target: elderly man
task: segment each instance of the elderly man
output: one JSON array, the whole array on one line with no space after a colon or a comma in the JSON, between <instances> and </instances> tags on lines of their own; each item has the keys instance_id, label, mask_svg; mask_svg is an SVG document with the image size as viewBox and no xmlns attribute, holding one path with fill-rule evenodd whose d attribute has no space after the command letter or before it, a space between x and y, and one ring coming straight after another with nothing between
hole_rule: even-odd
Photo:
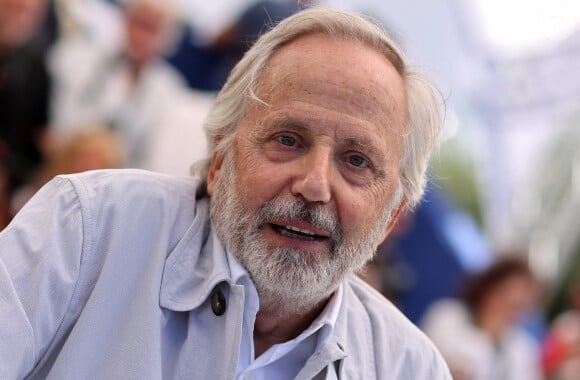
<instances>
[{"instance_id":1,"label":"elderly man","mask_svg":"<svg viewBox=\"0 0 580 380\"><path fill-rule=\"evenodd\" d=\"M392 227L400 210L417 202L421 196L428 156L438 134L439 119L435 97L423 77L410 71L396 47L380 28L352 14L315 8L290 17L260 39L234 69L205 123L211 157L197 166L199 179L176 178L135 170L90 172L78 175L57 177L37 194L0 236L0 378L191 379L362 379L437 380L450 379L447 367L431 343L386 300L352 274L365 264Z\"/></svg>"}]
</instances>

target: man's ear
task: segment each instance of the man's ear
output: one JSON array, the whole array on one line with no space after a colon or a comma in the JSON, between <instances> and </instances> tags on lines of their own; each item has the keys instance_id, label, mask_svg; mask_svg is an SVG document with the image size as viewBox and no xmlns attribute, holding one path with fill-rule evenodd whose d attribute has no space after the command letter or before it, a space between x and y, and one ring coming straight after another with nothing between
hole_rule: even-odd
<instances>
[{"instance_id":1,"label":"man's ear","mask_svg":"<svg viewBox=\"0 0 580 380\"><path fill-rule=\"evenodd\" d=\"M219 178L221 168L223 163L223 159L224 159L223 155L218 155L215 151L212 157L210 166L207 178L207 192L209 196L212 196Z\"/></svg>"},{"instance_id":2,"label":"man's ear","mask_svg":"<svg viewBox=\"0 0 580 380\"><path fill-rule=\"evenodd\" d=\"M406 198L403 198L400 203L394 211L391 216L391 218L381 238L381 242L383 242L386 237L387 237L394 227L402 211L406 208L407 202Z\"/></svg>"}]
</instances>

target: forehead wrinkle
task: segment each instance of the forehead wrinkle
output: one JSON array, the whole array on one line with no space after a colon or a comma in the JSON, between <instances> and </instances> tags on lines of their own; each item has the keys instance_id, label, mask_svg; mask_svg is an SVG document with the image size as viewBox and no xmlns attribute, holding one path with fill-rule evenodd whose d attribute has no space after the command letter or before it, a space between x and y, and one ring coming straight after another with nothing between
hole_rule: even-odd
<instances>
[{"instance_id":1,"label":"forehead wrinkle","mask_svg":"<svg viewBox=\"0 0 580 380\"><path fill-rule=\"evenodd\" d=\"M258 80L257 92L266 95L272 95L275 91L277 85L281 83L287 84L289 88L308 94L312 94L310 83L317 82L323 87L336 89L336 97L345 101L364 111L380 108L386 109L392 114L402 110L406 110L406 91L403 78L390 61L379 52L364 44L348 39L344 41L373 52L384 62L384 68L380 70L371 69L364 66L356 69L364 72L365 80L359 87L352 87L358 83L350 81L349 74L334 61L340 61L342 57L330 55L320 57L316 51L312 51L313 47L308 45L304 46L306 36L292 42L274 53L265 66ZM381 84L384 77L390 77L393 73L396 79L388 88ZM319 73L308 68L314 65L321 68L324 67L325 73L322 78Z\"/></svg>"},{"instance_id":2,"label":"forehead wrinkle","mask_svg":"<svg viewBox=\"0 0 580 380\"><path fill-rule=\"evenodd\" d=\"M276 101L288 102L289 100L302 101L317 97L316 92L330 88L336 98L346 106L345 113L367 120L378 112L382 115L380 124L387 126L390 130L404 133L404 129L407 124L407 98L405 81L387 57L376 51L377 57L383 61L385 67L381 70L369 69L365 66L356 69L364 72L365 80L360 83L351 81L348 72L333 63L343 58L336 55L319 55L317 50L308 41L317 35L309 35L297 39L279 49L270 57L258 79L255 90L260 99L271 105L275 105ZM372 51L373 48L346 38L348 45ZM282 82L286 88L283 94L276 90ZM312 67L324 68L324 74L320 76L320 70L312 70ZM383 78L389 78L390 82L386 87ZM391 75L396 78L393 82ZM326 38L331 36L321 35Z\"/></svg>"},{"instance_id":3,"label":"forehead wrinkle","mask_svg":"<svg viewBox=\"0 0 580 380\"><path fill-rule=\"evenodd\" d=\"M339 100L346 106L345 113L366 119L366 115L370 115L380 110L386 113L385 118L389 118L399 113L401 109L405 109L404 104L400 104L403 97L396 96L397 91L387 91L373 79L369 79L365 84L359 88L353 87L353 83L348 81L342 72L323 78L316 76L309 77L302 71L300 80L296 80L295 72L275 70L268 70L268 74L263 76L258 85L257 94L266 103L274 105L280 96L285 95L284 101L302 101L312 97L316 97L317 93L325 90L334 94L335 99ZM284 94L276 92L276 83L285 83L288 87ZM312 82L317 82L317 88L313 88ZM369 83L373 86L369 92Z\"/></svg>"},{"instance_id":4,"label":"forehead wrinkle","mask_svg":"<svg viewBox=\"0 0 580 380\"><path fill-rule=\"evenodd\" d=\"M385 135L389 131L394 134L402 136L405 134L407 119L406 94L402 95L402 100L391 91L386 91L373 80L376 90L370 91L365 91L366 96L360 96L361 92L356 89L346 85L342 86L337 83L333 83L316 78L326 86L338 90L334 92L337 99L342 99L347 106L343 112L349 117L358 118L369 121L368 115L376 114L377 108L382 115L379 128L384 128ZM257 92L261 100L276 109L277 97L275 84L284 81L289 88L295 92L287 91L283 94L290 97L281 100L285 102L293 102L300 103L307 102L308 96L316 96L310 88L299 81L293 80L294 76L289 73L282 73L278 70L268 70L268 75L263 75L259 83ZM304 114L300 114L303 120L295 118L291 121L297 126L303 125L310 119ZM319 112L317 112L314 124L325 123L330 119L330 115L325 115L323 121ZM318 103L317 106L332 112L337 112ZM283 115L276 115L277 118L283 118ZM259 108L261 105L255 104ZM399 117L402 113L403 118Z\"/></svg>"}]
</instances>

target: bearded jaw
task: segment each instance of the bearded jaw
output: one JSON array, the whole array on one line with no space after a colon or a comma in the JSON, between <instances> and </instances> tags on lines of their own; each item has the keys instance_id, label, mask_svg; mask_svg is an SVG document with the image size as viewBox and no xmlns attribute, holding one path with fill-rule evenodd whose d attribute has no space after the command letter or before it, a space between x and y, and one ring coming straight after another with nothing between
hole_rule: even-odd
<instances>
[{"instance_id":1,"label":"bearded jaw","mask_svg":"<svg viewBox=\"0 0 580 380\"><path fill-rule=\"evenodd\" d=\"M307 252L288 247L269 247L260 233L260 228L247 229L250 214L241 212L239 207L236 212L237 218L223 210L219 212L215 210L214 226L218 235L227 248L247 271L259 294L261 309L276 310L279 315L294 315L306 313L328 298L338 287L344 278L360 269L373 257L376 249L371 236L357 242L345 241L326 252ZM243 224L247 228L240 228Z\"/></svg>"},{"instance_id":2,"label":"bearded jaw","mask_svg":"<svg viewBox=\"0 0 580 380\"><path fill-rule=\"evenodd\" d=\"M368 232L357 239L353 236L361 236L361 233L353 233L348 237L344 236L342 227L336 216L305 206L300 206L300 202L294 203L293 211L287 208L293 201L272 201L260 210L250 234L239 236L237 257L251 275L260 296L260 305L276 306L276 310L286 310L288 314L300 314L308 311L329 298L347 276L360 270L375 254L378 240L384 230L383 220L369 228ZM270 245L260 232L268 220L290 215L298 210L292 217L303 220L322 229L330 231L327 250L303 250L298 248Z\"/></svg>"},{"instance_id":3,"label":"bearded jaw","mask_svg":"<svg viewBox=\"0 0 580 380\"><path fill-rule=\"evenodd\" d=\"M236 183L231 168L227 166L211 200L211 220L216 232L228 251L232 253L248 272L259 294L261 308L276 308L279 312L292 313L301 313L328 297L336 288L339 282L339 271L332 264L334 252L342 239L341 234L335 239L330 239L327 252L303 252L287 247L268 247L263 236L263 229L269 219L282 214L288 215L297 208L285 201L275 200L269 205L265 205L255 213L245 209L235 188L228 183Z\"/></svg>"},{"instance_id":4,"label":"bearded jaw","mask_svg":"<svg viewBox=\"0 0 580 380\"><path fill-rule=\"evenodd\" d=\"M237 216L230 214L226 218L227 209L235 205L222 203L214 212L214 226L219 237L226 247L247 271L259 294L261 309L268 308L284 315L301 314L310 310L333 293L347 274L355 270L353 266L353 252L349 253L347 257L342 256L343 252L330 249L326 252L307 252L288 247L269 247L261 233L262 228L255 226L249 228L248 223L251 218L248 213L240 212L241 208L234 212ZM356 264L357 268L363 264L366 259L360 265Z\"/></svg>"},{"instance_id":5,"label":"bearded jaw","mask_svg":"<svg viewBox=\"0 0 580 380\"><path fill-rule=\"evenodd\" d=\"M251 233L229 240L231 250L248 272L258 292L260 299L260 309L275 310L280 316L297 315L305 314L327 300L347 276L361 269L375 254L376 248L374 236L378 234L378 229L370 235L359 241L342 241L333 252L310 252L288 247L270 247L260 234L258 228Z\"/></svg>"},{"instance_id":6,"label":"bearded jaw","mask_svg":"<svg viewBox=\"0 0 580 380\"><path fill-rule=\"evenodd\" d=\"M346 276L361 269L374 255L378 238L383 230L382 223L378 223L370 233L359 240L346 238L341 234L340 238L330 240L328 249L323 251L303 251L296 248L270 245L263 236L264 218L244 210L235 194L230 190L212 199L212 221L219 238L248 272L259 294L261 309L275 310L279 315L294 315L306 313L328 298L335 291Z\"/></svg>"},{"instance_id":7,"label":"bearded jaw","mask_svg":"<svg viewBox=\"0 0 580 380\"><path fill-rule=\"evenodd\" d=\"M278 247L269 249L258 239L251 239L237 257L250 274L259 294L261 308L275 309L278 313L291 314L302 314L309 311L332 294L341 281L340 270L336 266L336 262L328 255L314 254L287 247Z\"/></svg>"}]
</instances>

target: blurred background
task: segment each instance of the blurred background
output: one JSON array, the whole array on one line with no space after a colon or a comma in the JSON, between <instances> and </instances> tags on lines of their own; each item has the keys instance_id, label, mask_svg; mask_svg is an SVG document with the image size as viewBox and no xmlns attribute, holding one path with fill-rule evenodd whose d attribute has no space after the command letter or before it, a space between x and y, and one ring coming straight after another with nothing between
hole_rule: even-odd
<instances>
[{"instance_id":1,"label":"blurred background","mask_svg":"<svg viewBox=\"0 0 580 380\"><path fill-rule=\"evenodd\" d=\"M56 174L111 167L134 167L187 176L191 163L204 156L206 143L201 126L216 93L226 80L229 70L260 33L302 8L319 5L357 11L378 20L401 46L412 64L435 80L446 106L445 127L441 148L433 159L427 196L418 209L403 216L392 236L380 246L377 257L362 276L396 303L407 316L427 332L452 330L461 323L477 327L475 340L497 363L499 343L508 339L490 331L520 330L532 340L514 345L519 353L529 349L539 367L537 375L553 379L580 379L580 219L580 158L580 2L576 0L355 0L285 1L223 0L0 0L0 226L4 226L40 186ZM501 375L479 374L452 365L456 379L533 379L535 375L512 375L507 365L496 370ZM481 284L481 294L487 294L484 278L491 278L489 292L503 294L499 309L491 307L493 296L481 296L476 303L464 293L475 283ZM498 329L498 310L510 309L503 327ZM487 322L477 312L494 309L495 322ZM525 278L523 288L509 278ZM505 264L514 257L520 264ZM436 341L454 338L431 336ZM439 320L456 322L447 327ZM459 302L460 308L444 302Z\"/></svg>"}]
</instances>

